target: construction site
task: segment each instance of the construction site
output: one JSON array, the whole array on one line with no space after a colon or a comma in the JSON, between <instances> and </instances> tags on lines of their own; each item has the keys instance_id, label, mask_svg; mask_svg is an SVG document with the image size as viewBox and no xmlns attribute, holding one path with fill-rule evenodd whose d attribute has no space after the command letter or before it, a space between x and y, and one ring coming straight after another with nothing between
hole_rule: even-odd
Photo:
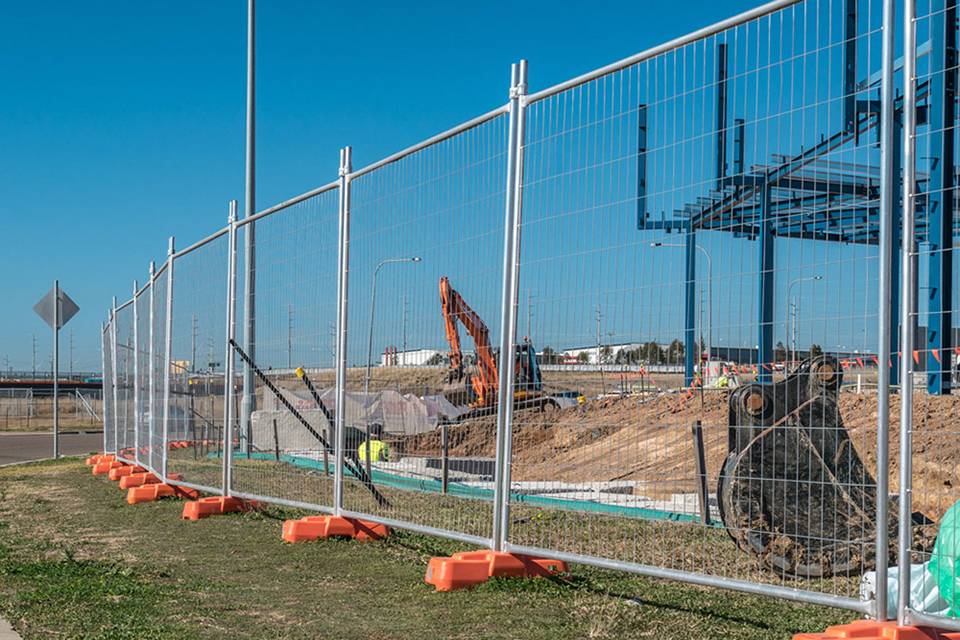
<instances>
[{"instance_id":1,"label":"construction site","mask_svg":"<svg viewBox=\"0 0 960 640\"><path fill-rule=\"evenodd\" d=\"M227 226L183 249L171 237L166 260L128 302L112 305L104 330L105 452L116 457L96 464L127 465L145 476L133 502L186 492L217 495L220 510L265 503L315 511L362 537L389 526L453 540L553 569L551 562L575 562L885 616L887 580L919 567L925 581L936 575L940 528L957 502L960 404L954 396L960 351L953 319L954 132L956 14L950 6L918 22L916 47L892 57L875 1L786 2L539 92L528 93L526 62L513 65L509 103L377 162L355 169L350 148L341 149L338 179L242 219L231 201ZM470 557L432 560L425 579L439 589L454 588L437 574L470 569ZM310 518L284 527L285 541L322 526ZM914 606L919 614L943 614L939 601Z\"/></svg>"}]
</instances>

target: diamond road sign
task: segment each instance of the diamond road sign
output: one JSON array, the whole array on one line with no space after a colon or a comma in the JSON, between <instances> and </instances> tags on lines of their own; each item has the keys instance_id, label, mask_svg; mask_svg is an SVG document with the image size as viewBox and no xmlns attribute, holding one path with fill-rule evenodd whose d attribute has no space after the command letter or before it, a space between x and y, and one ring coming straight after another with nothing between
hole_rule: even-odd
<instances>
[{"instance_id":1,"label":"diamond road sign","mask_svg":"<svg viewBox=\"0 0 960 640\"><path fill-rule=\"evenodd\" d=\"M56 318L54 301L55 297L55 289L53 287L33 308L36 313L53 329L58 329L63 327L79 310L78 305L61 289L59 289L59 326L55 326Z\"/></svg>"}]
</instances>

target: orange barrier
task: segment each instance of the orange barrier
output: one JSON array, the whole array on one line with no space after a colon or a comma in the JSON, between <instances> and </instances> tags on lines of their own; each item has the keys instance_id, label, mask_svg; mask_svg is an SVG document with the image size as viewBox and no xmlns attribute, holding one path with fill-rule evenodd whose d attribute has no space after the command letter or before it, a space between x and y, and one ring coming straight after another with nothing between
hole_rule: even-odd
<instances>
[{"instance_id":1,"label":"orange barrier","mask_svg":"<svg viewBox=\"0 0 960 640\"><path fill-rule=\"evenodd\" d=\"M114 481L118 481L125 477L135 473L142 473L146 471L143 467L132 465L125 465L119 467L113 468L109 471L108 476L109 480Z\"/></svg>"},{"instance_id":2,"label":"orange barrier","mask_svg":"<svg viewBox=\"0 0 960 640\"><path fill-rule=\"evenodd\" d=\"M896 622L880 622L865 620L859 620L845 625L840 625L827 628L824 633L807 633L795 635L793 640L839 640L846 639L869 640L960 640L960 633L947 633L933 629L908 626L898 626Z\"/></svg>"},{"instance_id":3,"label":"orange barrier","mask_svg":"<svg viewBox=\"0 0 960 640\"><path fill-rule=\"evenodd\" d=\"M284 522L282 533L282 539L289 543L308 541L333 537L347 537L359 540L375 540L386 537L389 533L389 529L383 524L349 518L334 516L309 516L296 520L288 520Z\"/></svg>"},{"instance_id":4,"label":"orange barrier","mask_svg":"<svg viewBox=\"0 0 960 640\"><path fill-rule=\"evenodd\" d=\"M96 463L92 468L92 475L107 475L112 469L124 466L126 464L115 460Z\"/></svg>"},{"instance_id":5,"label":"orange barrier","mask_svg":"<svg viewBox=\"0 0 960 640\"><path fill-rule=\"evenodd\" d=\"M451 557L433 557L429 562L425 577L425 582L435 586L437 591L449 591L473 586L485 582L493 577L545 577L567 571L566 564L561 561L509 553L483 550L455 554Z\"/></svg>"},{"instance_id":6,"label":"orange barrier","mask_svg":"<svg viewBox=\"0 0 960 640\"><path fill-rule=\"evenodd\" d=\"M199 498L199 492L195 490L161 483L154 483L131 488L127 492L127 502L130 504L136 504L144 502L152 502L167 497L174 497L186 499L195 500Z\"/></svg>"},{"instance_id":7,"label":"orange barrier","mask_svg":"<svg viewBox=\"0 0 960 640\"><path fill-rule=\"evenodd\" d=\"M119 488L122 490L126 490L148 484L156 484L161 482L160 478L150 472L143 471L143 472L130 474L120 479L119 484Z\"/></svg>"},{"instance_id":8,"label":"orange barrier","mask_svg":"<svg viewBox=\"0 0 960 640\"><path fill-rule=\"evenodd\" d=\"M110 462L115 460L116 458L114 454L96 454L87 458L85 462L85 466L93 466L99 463L104 462Z\"/></svg>"},{"instance_id":9,"label":"orange barrier","mask_svg":"<svg viewBox=\"0 0 960 640\"><path fill-rule=\"evenodd\" d=\"M252 503L233 497L216 496L201 498L196 501L185 503L181 518L195 521L209 516L237 512L244 512L252 509Z\"/></svg>"}]
</instances>

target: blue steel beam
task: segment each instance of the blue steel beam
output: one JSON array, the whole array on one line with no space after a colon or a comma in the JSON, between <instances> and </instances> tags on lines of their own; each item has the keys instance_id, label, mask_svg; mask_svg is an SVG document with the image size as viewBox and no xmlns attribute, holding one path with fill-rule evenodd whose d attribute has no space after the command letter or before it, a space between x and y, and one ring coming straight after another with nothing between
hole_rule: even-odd
<instances>
[{"instance_id":1,"label":"blue steel beam","mask_svg":"<svg viewBox=\"0 0 960 640\"><path fill-rule=\"evenodd\" d=\"M770 211L770 195L771 189L769 185L762 188L762 208L759 234L757 238L758 242L758 347L758 382L769 382L771 378L771 371L765 369L764 365L770 366L773 361L774 271L774 240L772 218Z\"/></svg>"},{"instance_id":2,"label":"blue steel beam","mask_svg":"<svg viewBox=\"0 0 960 640\"><path fill-rule=\"evenodd\" d=\"M727 45L720 42L717 46L717 93L716 116L716 131L717 139L715 176L717 180L717 189L722 188L722 179L726 176L727 136L726 132L727 110Z\"/></svg>"},{"instance_id":3,"label":"blue steel beam","mask_svg":"<svg viewBox=\"0 0 960 640\"><path fill-rule=\"evenodd\" d=\"M930 27L932 44L930 57L929 146L936 162L932 168L927 192L928 266L927 334L926 339L927 359L926 364L928 393L935 395L946 395L951 393L952 317L952 242L954 171L954 145L953 141L954 105L956 94L956 48L957 38L956 7L953 0L934 0L931 7Z\"/></svg>"},{"instance_id":4,"label":"blue steel beam","mask_svg":"<svg viewBox=\"0 0 960 640\"><path fill-rule=\"evenodd\" d=\"M696 362L695 358L696 350L696 254L696 234L691 224L686 226L685 243L686 282L685 293L685 386L690 386L694 378Z\"/></svg>"},{"instance_id":5,"label":"blue steel beam","mask_svg":"<svg viewBox=\"0 0 960 640\"><path fill-rule=\"evenodd\" d=\"M638 229L643 229L646 221L646 164L647 142L647 106L641 103L638 107L638 131L637 154L637 219Z\"/></svg>"}]
</instances>

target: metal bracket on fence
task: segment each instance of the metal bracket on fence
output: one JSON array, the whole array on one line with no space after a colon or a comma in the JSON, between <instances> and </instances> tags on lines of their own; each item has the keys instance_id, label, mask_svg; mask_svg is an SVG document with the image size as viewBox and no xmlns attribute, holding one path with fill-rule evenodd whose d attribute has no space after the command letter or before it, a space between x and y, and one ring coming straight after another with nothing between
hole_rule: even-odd
<instances>
[{"instance_id":1,"label":"metal bracket on fence","mask_svg":"<svg viewBox=\"0 0 960 640\"><path fill-rule=\"evenodd\" d=\"M259 367L254 363L238 344L231 338L228 342L244 362L275 397L320 444L329 452L333 452L333 448L323 436L315 429L309 423L296 409ZM368 490L380 506L384 508L390 508L390 503L378 490L355 455L352 455L342 463ZM310 383L308 387L321 410L328 419L332 419L333 417L320 399L313 387ZM308 384L309 382L301 368L302 378Z\"/></svg>"}]
</instances>

